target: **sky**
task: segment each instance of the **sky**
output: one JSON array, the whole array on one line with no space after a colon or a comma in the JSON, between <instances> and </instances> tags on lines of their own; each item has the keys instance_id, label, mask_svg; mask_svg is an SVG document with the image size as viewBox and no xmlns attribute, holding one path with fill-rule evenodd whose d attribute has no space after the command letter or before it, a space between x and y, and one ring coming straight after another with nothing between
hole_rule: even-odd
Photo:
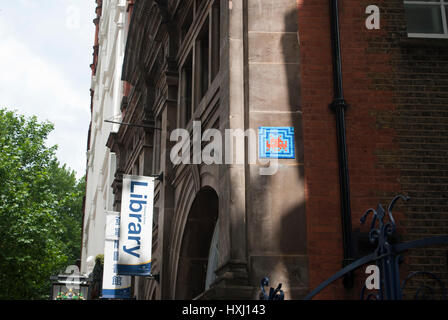
<instances>
[{"instance_id":1,"label":"sky","mask_svg":"<svg viewBox=\"0 0 448 320\"><path fill-rule=\"evenodd\" d=\"M58 145L57 157L61 163L76 171L78 179L85 174L88 127L90 122L90 99L91 71L89 66L92 62L95 26L92 22L95 17L95 0L15 0L13 1L0 1L0 108L6 108L27 116L36 115L39 121L49 120L56 127L47 140L49 146Z\"/></svg>"}]
</instances>

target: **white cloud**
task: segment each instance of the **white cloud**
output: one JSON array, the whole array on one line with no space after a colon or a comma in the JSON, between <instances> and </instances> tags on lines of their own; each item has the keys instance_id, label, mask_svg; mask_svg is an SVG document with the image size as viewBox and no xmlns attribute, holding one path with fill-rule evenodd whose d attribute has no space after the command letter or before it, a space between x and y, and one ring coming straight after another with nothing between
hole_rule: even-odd
<instances>
[{"instance_id":1,"label":"white cloud","mask_svg":"<svg viewBox=\"0 0 448 320\"><path fill-rule=\"evenodd\" d=\"M56 16L57 10L61 10L61 2L54 0L44 0L46 7L35 8L35 1L21 1L12 7L0 6L0 107L15 109L20 113L28 116L36 115L40 121L48 120L55 124L55 129L48 139L48 145L58 144L58 159L76 171L79 178L85 173L85 167L88 127L90 120L90 95L88 90L90 86L90 68L93 40L93 25L90 19L84 17L81 30L70 30L64 27L65 19L52 23L50 18ZM94 12L90 4L83 12L93 16ZM26 16L16 17L17 12L29 10ZM22 24L24 19L30 22L26 25ZM54 9L50 10L49 4L55 5ZM40 20L44 23L37 24ZM89 20L89 25L85 24Z\"/></svg>"}]
</instances>

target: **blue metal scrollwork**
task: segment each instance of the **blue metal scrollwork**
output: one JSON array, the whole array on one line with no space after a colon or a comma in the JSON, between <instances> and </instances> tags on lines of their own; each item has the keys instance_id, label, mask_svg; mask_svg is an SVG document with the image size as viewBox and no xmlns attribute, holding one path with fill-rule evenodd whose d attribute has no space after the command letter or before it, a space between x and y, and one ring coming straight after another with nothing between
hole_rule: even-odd
<instances>
[{"instance_id":1,"label":"blue metal scrollwork","mask_svg":"<svg viewBox=\"0 0 448 320\"><path fill-rule=\"evenodd\" d=\"M410 198L402 195L398 195L393 198L388 207L387 212L384 209L382 205L378 204L377 210L371 209L367 210L360 220L361 224L364 224L369 214L373 212L373 216L369 234L370 242L374 244L377 243L376 256L376 263L380 270L381 278L381 286L377 298L381 299L385 298L389 300L396 300L402 298L399 277L398 257L395 252L393 247L390 243L389 240L394 234L396 230L396 225L392 214L392 210L397 200L401 199L408 202ZM389 220L390 221L386 221L386 212ZM376 223L378 220L378 228L376 228Z\"/></svg>"},{"instance_id":2,"label":"blue metal scrollwork","mask_svg":"<svg viewBox=\"0 0 448 320\"><path fill-rule=\"evenodd\" d=\"M370 213L373 215L370 227L369 238L370 242L377 245L374 252L359 259L340 270L321 284L306 296L305 300L311 299L329 285L338 279L368 263L374 262L379 268L380 272L380 288L374 292L368 293L365 299L388 300L398 300L403 298L403 291L409 280L417 275L429 275L432 279L436 281L441 288L443 300L446 296L445 287L442 281L435 275L429 272L421 271L412 273L400 284L399 264L401 257L399 254L411 249L415 248L441 244L448 244L448 235L444 235L421 239L404 243L392 244L391 238L396 231L396 226L392 211L397 201L401 199L405 201L410 201L409 197L402 195L397 195L391 201L386 211L380 203L376 210L372 208L367 210L362 217L360 222L364 225ZM418 288L414 299L423 297L424 290L434 293L433 289L424 283ZM366 286L364 285L361 291L361 300L366 294Z\"/></svg>"},{"instance_id":3,"label":"blue metal scrollwork","mask_svg":"<svg viewBox=\"0 0 448 320\"><path fill-rule=\"evenodd\" d=\"M401 289L403 292L409 280L413 278L418 275L426 275L433 279L439 286L441 290L441 299L444 300L446 299L446 290L443 281L433 273L425 271L416 271L407 276L407 277L402 283ZM426 290L430 292L431 296L435 296L434 288L431 287L425 284L422 284L419 288L418 287L414 296L414 299L419 299L425 300L427 297L424 292L424 290Z\"/></svg>"}]
</instances>

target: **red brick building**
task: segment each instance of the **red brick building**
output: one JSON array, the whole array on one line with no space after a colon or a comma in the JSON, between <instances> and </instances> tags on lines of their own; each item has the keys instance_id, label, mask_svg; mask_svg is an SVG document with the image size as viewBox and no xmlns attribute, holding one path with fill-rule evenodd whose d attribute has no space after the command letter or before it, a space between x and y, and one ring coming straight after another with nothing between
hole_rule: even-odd
<instances>
[{"instance_id":1,"label":"red brick building","mask_svg":"<svg viewBox=\"0 0 448 320\"><path fill-rule=\"evenodd\" d=\"M380 202L385 206L396 193L408 194L411 199L396 216L401 241L448 233L447 162L446 153L448 149L448 43L446 27L438 30L442 35L427 34L420 37L408 37L407 25L419 27L412 10L418 9L423 20L437 19L442 13L440 3L432 5L410 6L406 15L404 0L375 1L343 0L339 2L339 14L343 80L345 99L348 105L345 113L352 222L353 230L369 231L367 227L360 227L359 219L366 210ZM335 114L328 106L333 98L333 75L329 1L323 0L310 1L298 0L298 29L300 46L305 174L310 288L314 287L341 268L342 250L338 164L338 146L336 140ZM436 273L447 281L447 250L440 248L431 250L415 250L407 256L405 263L409 270L426 270ZM359 290L344 290L341 285L333 285L321 293L320 298L346 298L356 296ZM380 29L366 29L366 8L373 3L380 9ZM429 8L434 11L434 16L424 16ZM425 21L421 21L421 28L427 28Z\"/></svg>"}]
</instances>

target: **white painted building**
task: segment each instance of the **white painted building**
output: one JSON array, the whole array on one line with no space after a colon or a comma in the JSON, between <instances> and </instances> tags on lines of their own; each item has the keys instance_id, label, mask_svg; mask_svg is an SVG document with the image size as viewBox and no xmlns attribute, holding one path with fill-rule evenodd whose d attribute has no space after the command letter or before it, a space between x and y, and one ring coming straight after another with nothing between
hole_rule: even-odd
<instances>
[{"instance_id":1,"label":"white painted building","mask_svg":"<svg viewBox=\"0 0 448 320\"><path fill-rule=\"evenodd\" d=\"M115 154L111 153L106 145L109 134L118 130L119 125L104 122L108 120L119 122L121 118L120 106L123 94L123 82L120 80L126 41L127 23L126 0L104 0L96 2L102 9L97 28L98 36L98 59L96 63L96 71L92 78L91 90L93 90L91 127L87 155L87 181L83 229L83 235L81 259L81 273L88 274L93 270L96 255L104 253L105 211L111 211L113 206L113 194L111 185L114 179L116 164Z\"/></svg>"}]
</instances>

